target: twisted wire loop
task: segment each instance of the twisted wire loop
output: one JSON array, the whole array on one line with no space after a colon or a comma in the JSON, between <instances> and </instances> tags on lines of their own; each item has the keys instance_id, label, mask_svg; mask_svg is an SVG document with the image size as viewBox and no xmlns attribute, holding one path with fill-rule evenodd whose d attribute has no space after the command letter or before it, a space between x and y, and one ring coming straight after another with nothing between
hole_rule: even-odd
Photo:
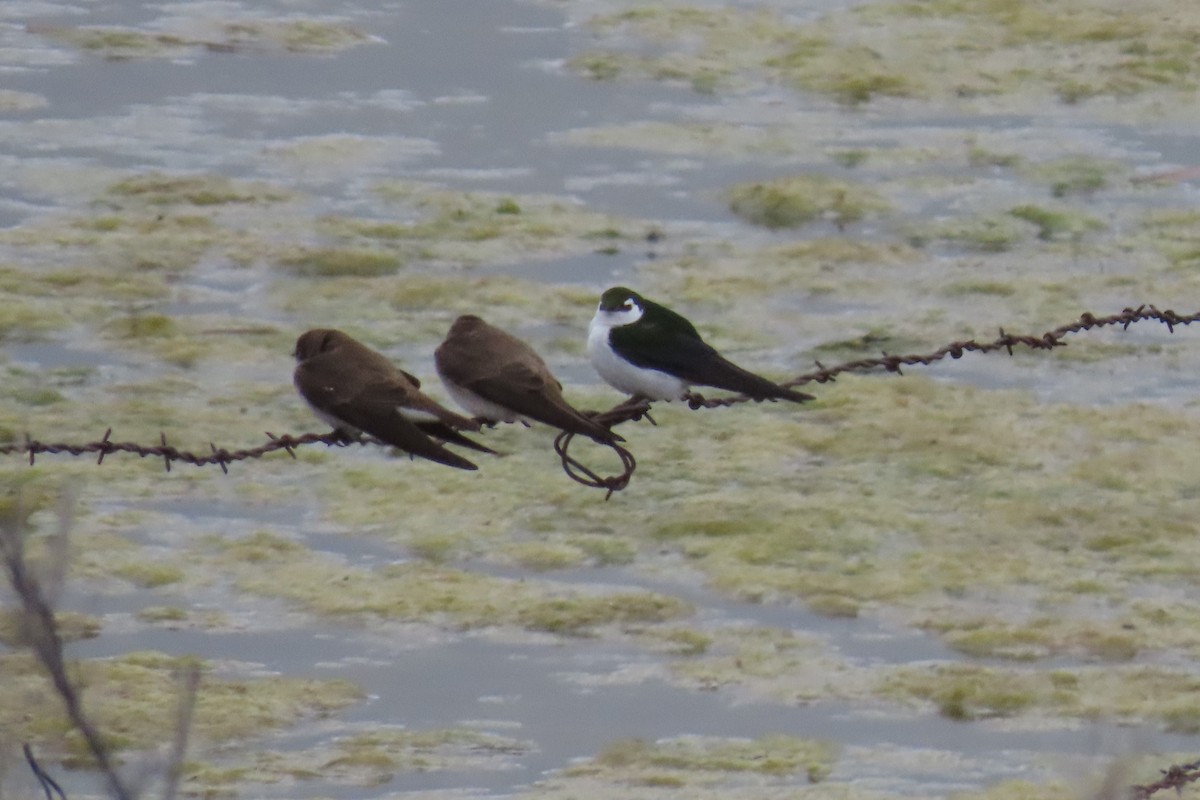
<instances>
[{"instance_id":1,"label":"twisted wire loop","mask_svg":"<svg viewBox=\"0 0 1200 800\"><path fill-rule=\"evenodd\" d=\"M1037 336L1010 334L1001 329L997 338L989 342L970 340L954 342L927 354L896 355L884 353L879 357L861 359L830 367L815 361L818 369L783 382L785 388L811 383L828 383L844 372L866 372L878 369L901 374L903 366L928 365L948 357L957 359L970 352L985 353L1002 350L1012 355L1016 346L1036 350L1049 350L1066 345L1065 337L1082 331L1111 326L1127 328L1133 323L1149 320L1161 322L1173 333L1176 327L1200 321L1200 313L1181 315L1171 310L1160 310L1152 305L1142 305L1104 318L1085 312L1075 321ZM262 446L230 451L209 442L209 452L193 453L168 444L166 434L161 432L158 445L111 441L111 427L99 441L84 444L40 442L26 435L23 441L0 445L0 455L19 453L27 454L31 466L38 454L66 453L75 456L96 453L98 465L111 453L132 453L142 457L161 458L167 472L176 461L198 466L217 464L226 474L230 464L284 450L295 459L295 448L312 444L331 446L368 445L387 445L371 436L351 439L334 432L277 436L267 431L268 441ZM554 448L568 477L582 485L606 491L606 498L628 486L637 464L629 450L617 443L605 444L619 456L623 471L614 475L600 475L569 454L574 434L563 432L554 439ZM644 418L653 423L649 402L640 398L630 398L611 409L592 415L595 420L608 427ZM754 399L743 394L712 398L690 392L683 397L690 409L725 407L747 402Z\"/></svg>"},{"instance_id":2,"label":"twisted wire loop","mask_svg":"<svg viewBox=\"0 0 1200 800\"><path fill-rule=\"evenodd\" d=\"M619 475L601 476L568 454L567 449L575 433L562 430L554 440L554 448L561 461L565 473L573 480L585 486L606 490L605 500L609 499L615 491L623 490L628 484L636 467L636 460L630 451L614 441L602 443L616 452L622 463L623 470Z\"/></svg>"},{"instance_id":3,"label":"twisted wire loop","mask_svg":"<svg viewBox=\"0 0 1200 800\"><path fill-rule=\"evenodd\" d=\"M1034 350L1049 350L1067 345L1066 337L1082 331L1111 326L1120 326L1124 330L1134 323L1146 320L1159 321L1172 333L1176 326L1189 325L1200 320L1200 312L1189 315L1180 315L1171 310L1159 310L1154 305L1144 304L1134 308L1128 307L1118 314L1101 317L1085 312L1075 321L1058 327L1038 336L1009 334L1001 328L997 338L989 342L979 342L974 339L950 343L928 354L893 355L885 352L878 357L860 359L829 367L816 361L817 370L797 376L780 384L789 389L809 383L831 383L838 375L848 372L866 372L881 369L901 375L903 366L928 365L946 358L959 359L966 353L987 353L1004 349L1011 357L1018 346ZM561 434L555 441L555 447L567 475L585 486L606 489L609 494L628 485L637 463L630 461L622 474L601 478L583 467L568 452L572 434ZM608 411L593 416L595 420L610 427L645 417L653 421L649 414L650 404L643 399L631 398ZM749 396L740 394L711 398L689 391L683 398L690 409L727 407L754 400Z\"/></svg>"}]
</instances>

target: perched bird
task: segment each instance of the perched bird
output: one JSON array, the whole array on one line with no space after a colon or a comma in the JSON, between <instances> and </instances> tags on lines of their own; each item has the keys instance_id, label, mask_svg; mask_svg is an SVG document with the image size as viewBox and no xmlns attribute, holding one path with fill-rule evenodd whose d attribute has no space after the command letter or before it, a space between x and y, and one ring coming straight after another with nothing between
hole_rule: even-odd
<instances>
[{"instance_id":1,"label":"perched bird","mask_svg":"<svg viewBox=\"0 0 1200 800\"><path fill-rule=\"evenodd\" d=\"M705 342L687 319L667 308L644 298L626 287L613 287L603 293L589 328L587 347L592 364L605 381L622 392L649 400L672 400L681 398L692 384L710 386L747 395L756 400L779 399L801 402L814 399L811 395L787 389L731 363Z\"/></svg>"},{"instance_id":2,"label":"perched bird","mask_svg":"<svg viewBox=\"0 0 1200 800\"><path fill-rule=\"evenodd\" d=\"M293 375L295 387L317 416L343 435L355 438L364 432L411 454L461 469L475 470L477 465L445 448L431 437L490 453L495 452L458 433L457 429L479 430L479 423L453 413L419 391L420 383L415 377L395 367L388 359L339 330L313 329L302 334L297 340L294 355L298 362Z\"/></svg>"},{"instance_id":3,"label":"perched bird","mask_svg":"<svg viewBox=\"0 0 1200 800\"><path fill-rule=\"evenodd\" d=\"M525 342L473 315L463 315L456 319L443 342L435 351L435 365L447 392L461 406L480 419L490 423L534 420L605 443L624 440L607 428L579 412L563 399L561 385L552 374L541 357Z\"/></svg>"}]
</instances>

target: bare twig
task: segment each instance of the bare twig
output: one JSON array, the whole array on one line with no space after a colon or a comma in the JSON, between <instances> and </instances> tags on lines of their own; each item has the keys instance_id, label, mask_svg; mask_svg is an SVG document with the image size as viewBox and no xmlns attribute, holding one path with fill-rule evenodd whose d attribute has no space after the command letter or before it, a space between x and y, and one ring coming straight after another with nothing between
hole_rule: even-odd
<instances>
[{"instance_id":1,"label":"bare twig","mask_svg":"<svg viewBox=\"0 0 1200 800\"><path fill-rule=\"evenodd\" d=\"M166 770L166 779L163 794L163 800L174 800L178 792L178 787L182 774L200 678L200 670L198 665L192 665L182 673L182 689L178 714L173 742Z\"/></svg>"},{"instance_id":2,"label":"bare twig","mask_svg":"<svg viewBox=\"0 0 1200 800\"><path fill-rule=\"evenodd\" d=\"M56 781L47 773L41 767L35 758L31 746L27 743L23 743L23 750L26 760L42 787L47 800L54 800L55 796L62 800L67 800L65 793Z\"/></svg>"},{"instance_id":3,"label":"bare twig","mask_svg":"<svg viewBox=\"0 0 1200 800\"><path fill-rule=\"evenodd\" d=\"M58 631L55 615L39 580L30 569L25 557L26 513L19 495L13 511L0 517L0 553L13 590L21 605L26 638L35 655L62 701L69 720L80 733L106 781L110 795L117 800L129 800L133 797L122 781L100 733L84 712L79 692L67 675L61 638ZM66 523L59 530L65 535Z\"/></svg>"}]
</instances>

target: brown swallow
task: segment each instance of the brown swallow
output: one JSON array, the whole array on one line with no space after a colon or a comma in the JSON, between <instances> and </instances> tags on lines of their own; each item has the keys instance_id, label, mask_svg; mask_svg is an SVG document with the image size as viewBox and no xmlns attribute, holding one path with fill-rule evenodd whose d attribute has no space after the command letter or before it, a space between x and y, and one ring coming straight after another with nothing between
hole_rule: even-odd
<instances>
[{"instance_id":1,"label":"brown swallow","mask_svg":"<svg viewBox=\"0 0 1200 800\"><path fill-rule=\"evenodd\" d=\"M435 364L446 390L457 403L480 419L493 423L536 420L566 431L586 435L599 442L610 443L624 440L604 426L575 409L563 399L561 385L552 374L541 357L525 342L473 315L464 315L455 320L445 340L435 351Z\"/></svg>"},{"instance_id":2,"label":"brown swallow","mask_svg":"<svg viewBox=\"0 0 1200 800\"><path fill-rule=\"evenodd\" d=\"M293 375L296 388L318 417L344 435L354 437L366 433L411 454L461 469L476 470L476 465L445 448L430 436L489 453L493 451L461 435L456 429L478 430L480 424L450 411L419 391L420 380L394 366L388 359L339 330L314 328L298 337L294 354L298 362Z\"/></svg>"}]
</instances>

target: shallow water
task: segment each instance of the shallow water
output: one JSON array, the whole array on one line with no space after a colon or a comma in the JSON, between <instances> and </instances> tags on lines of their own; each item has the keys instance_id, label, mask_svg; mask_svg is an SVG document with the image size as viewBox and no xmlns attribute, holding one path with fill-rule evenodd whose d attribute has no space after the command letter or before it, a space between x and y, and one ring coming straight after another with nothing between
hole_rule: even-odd
<instances>
[{"instance_id":1,"label":"shallow water","mask_svg":"<svg viewBox=\"0 0 1200 800\"><path fill-rule=\"evenodd\" d=\"M174 57L105 62L26 32L24 25L146 25L183 13L188 31L207 17L326 12L323 4L187 4L187 8L124 0L82 5L52 3L0 12L0 61L6 89L45 97L46 107L0 115L0 164L9 175L0 204L0 226L17 228L67 210L87 210L89 191L123 170L216 173L302 189L305 220L336 214L392 219L372 188L383 179L427 180L456 189L565 196L597 212L620 215L666 235L623 241L619 250L494 262L470 270L472 276L504 276L592 292L613 282L637 279L649 263L727 240L741 248L837 235L831 226L786 233L763 232L734 219L720 193L730 184L805 168L841 176L851 174L819 154L829 148L935 147L969 132L983 132L1023 143L1070 138L1139 171L1187 163L1200 149L1196 132L1176 125L1118 125L1058 113L962 116L945 110L851 109L775 86L733 97L710 96L645 81L588 81L562 68L592 37L552 6L504 0L485 2L341 3L335 12L378 40L331 55L188 52ZM771 703L734 692L684 689L666 679L665 656L623 640L490 631L468 633L428 626L333 624L267 599L239 595L220 585L114 592L73 588L64 605L104 617L100 637L70 645L72 657L97 658L148 649L232 662L263 673L346 678L362 686L370 699L338 715L331 728L303 726L266 738L265 747L298 750L383 723L417 729L465 726L534 743L504 770L401 772L380 786L359 787L313 781L255 793L352 798L421 789L513 794L622 738L696 735L751 738L773 732L833 740L846 748L829 779L914 797L977 789L1003 779L1054 776L1046 758L1195 750L1200 738L1105 724L1011 730L990 721L966 723L884 705L832 700L805 705ZM681 566L679 581L634 566L553 570L556 583L644 588L680 598L697 608L693 625L715 629L753 625L797 632L858 667L969 660L933 637L871 614L855 619L821 616L796 605L760 605L729 600ZM1085 405L1150 401L1177 408L1192 401L1198 384L1183 365L1167 370L1134 354L1068 370L1032 359L946 361L925 372L941 381L1032 391L1043 402ZM120 498L92 504L90 512L154 512L155 524L128 530L133 541L171 551L162 516L177 515L180 528L233 538L271 527L352 565L380 566L412 557L400 545L326 521L318 505L283 511L208 497L158 503ZM572 131L648 121L773 124L807 114L820 124L811 151L770 155L729 152L686 153L572 142ZM147 304L170 318L209 315L299 330L315 321L270 298L271 275L212 259L172 283L168 299ZM26 369L90 368L98 385L157 369L82 330L2 345L9 363ZM792 312L855 331L894 311L891 298L867 292L828 298L793 291L777 299ZM913 190L904 198L912 218L931 221L971 208L1016 204L1028 187L1004 173L980 197ZM179 630L139 624L137 611L160 605L225 612L237 629ZM1195 200L1185 184L1150 197L1124 190L1096 202L1098 217ZM279 374L263 375L257 366L205 365L206 378L287 383L289 366L281 360ZM482 559L461 564L480 573L537 582L544 574ZM572 385L595 383L586 362L552 355L559 375ZM543 341L573 334L565 323L530 319L525 333ZM329 157L293 158L288 151L326 138L340 147ZM1174 346L1179 338L1147 328L1130 333L1136 345ZM949 183L978 171L963 165L918 171ZM872 242L892 235L869 220L850 235ZM923 756L962 760L962 769L910 766ZM864 753L891 752L909 767L877 766ZM854 4L826 2L795 9L799 18ZM955 254L950 243L930 249L930 259ZM917 170L898 164L875 173L894 176ZM1075 665L1072 659L1047 659L1045 668Z\"/></svg>"}]
</instances>

